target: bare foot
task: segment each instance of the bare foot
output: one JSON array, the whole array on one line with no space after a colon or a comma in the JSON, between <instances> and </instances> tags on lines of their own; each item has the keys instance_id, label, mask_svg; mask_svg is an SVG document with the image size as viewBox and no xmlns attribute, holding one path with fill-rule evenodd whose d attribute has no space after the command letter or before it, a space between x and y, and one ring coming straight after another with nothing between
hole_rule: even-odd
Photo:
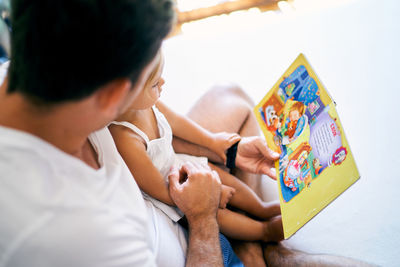
<instances>
[{"instance_id":1,"label":"bare foot","mask_svg":"<svg viewBox=\"0 0 400 267\"><path fill-rule=\"evenodd\" d=\"M230 240L232 247L233 248L235 253L246 267L266 267L266 264L264 258L263 252L263 248L259 242L249 242L237 240Z\"/></svg>"},{"instance_id":2,"label":"bare foot","mask_svg":"<svg viewBox=\"0 0 400 267\"><path fill-rule=\"evenodd\" d=\"M269 244L264 244L264 256L269 266L289 267L294 266L303 267L313 267L311 266L320 267L364 267L377 266L365 262L350 258L339 256L324 254L311 254L304 252L292 249L287 248L281 244L267 243Z\"/></svg>"},{"instance_id":3,"label":"bare foot","mask_svg":"<svg viewBox=\"0 0 400 267\"><path fill-rule=\"evenodd\" d=\"M264 236L263 241L268 242L277 242L283 240L284 238L283 228L281 214L277 216L273 217L267 221L264 222L264 227L265 225L264 232Z\"/></svg>"},{"instance_id":4,"label":"bare foot","mask_svg":"<svg viewBox=\"0 0 400 267\"><path fill-rule=\"evenodd\" d=\"M224 209L232 197L233 195L236 191L233 187L228 186L224 185L220 185L222 186L221 191L221 196L220 201L219 208Z\"/></svg>"}]
</instances>

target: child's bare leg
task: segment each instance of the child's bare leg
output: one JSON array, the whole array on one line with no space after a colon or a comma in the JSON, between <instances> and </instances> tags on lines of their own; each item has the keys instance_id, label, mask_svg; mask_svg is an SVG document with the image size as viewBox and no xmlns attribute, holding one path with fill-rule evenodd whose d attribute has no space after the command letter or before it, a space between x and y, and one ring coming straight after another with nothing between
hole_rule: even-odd
<instances>
[{"instance_id":1,"label":"child's bare leg","mask_svg":"<svg viewBox=\"0 0 400 267\"><path fill-rule=\"evenodd\" d=\"M209 166L219 174L222 184L234 188L235 192L230 200L229 204L241 210L251 214L260 218L267 219L277 215L281 215L279 202L266 202L262 201L252 189L243 182L228 173L220 168L210 163L209 162Z\"/></svg>"},{"instance_id":2,"label":"child's bare leg","mask_svg":"<svg viewBox=\"0 0 400 267\"><path fill-rule=\"evenodd\" d=\"M266 221L258 221L250 218L242 214L232 211L228 209L218 209L217 219L220 227L220 231L228 237L235 239L246 241L264 241L266 242L283 240L283 232L281 216L276 216Z\"/></svg>"}]
</instances>

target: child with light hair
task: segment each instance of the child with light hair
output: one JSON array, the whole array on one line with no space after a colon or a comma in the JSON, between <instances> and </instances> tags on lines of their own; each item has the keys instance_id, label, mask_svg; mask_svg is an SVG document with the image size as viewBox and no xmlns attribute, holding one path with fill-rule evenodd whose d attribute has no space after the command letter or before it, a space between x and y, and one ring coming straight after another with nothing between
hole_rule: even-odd
<instances>
[{"instance_id":1,"label":"child with light hair","mask_svg":"<svg viewBox=\"0 0 400 267\"><path fill-rule=\"evenodd\" d=\"M145 198L150 201L167 215L175 222L182 222L183 215L175 205L169 194L168 187L168 175L172 166L182 166L186 161L193 165L208 164L211 169L218 173L222 183L222 191L220 201L220 208L217 215L220 231L228 237L241 240L256 241L279 241L283 239L283 230L279 202L264 202L244 183L234 176L214 165L208 162L207 158L175 153L172 144L172 137L176 136L192 143L208 148L226 161L226 150L239 141L241 137L235 133L229 133L225 132L213 133L205 129L186 117L176 113L159 100L164 80L161 76L164 62L160 51L156 59L158 63L145 84L145 88L131 104L127 111L110 124L109 128L120 153L133 175ZM250 214L253 218L226 208L227 204Z\"/></svg>"}]
</instances>

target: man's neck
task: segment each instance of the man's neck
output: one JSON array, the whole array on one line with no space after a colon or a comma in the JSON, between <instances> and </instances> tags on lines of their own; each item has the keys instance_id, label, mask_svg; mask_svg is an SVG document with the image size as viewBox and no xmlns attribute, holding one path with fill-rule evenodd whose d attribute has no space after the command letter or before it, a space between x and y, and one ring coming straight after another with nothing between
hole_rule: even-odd
<instances>
[{"instance_id":1,"label":"man's neck","mask_svg":"<svg viewBox=\"0 0 400 267\"><path fill-rule=\"evenodd\" d=\"M85 122L85 117L89 117L83 109L79 113L79 106L72 109L67 106L61 106L52 108L48 110L43 110L34 106L25 98L19 94L15 94L5 95L3 89L0 98L0 125L29 133L42 139L69 154L80 159L92 168L99 169L99 164L97 158L97 154L88 140L89 134L95 130L90 128L90 121ZM78 112L75 111L77 108Z\"/></svg>"}]
</instances>

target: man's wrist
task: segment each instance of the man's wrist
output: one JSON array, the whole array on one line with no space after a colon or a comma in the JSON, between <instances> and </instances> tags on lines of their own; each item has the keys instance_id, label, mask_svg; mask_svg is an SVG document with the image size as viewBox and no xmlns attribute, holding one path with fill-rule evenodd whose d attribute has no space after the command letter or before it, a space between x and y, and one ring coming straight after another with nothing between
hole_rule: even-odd
<instances>
[{"instance_id":1,"label":"man's wrist","mask_svg":"<svg viewBox=\"0 0 400 267\"><path fill-rule=\"evenodd\" d=\"M240 141L238 141L227 150L226 158L227 157L226 163L226 167L227 167L232 170L233 169L236 167L236 160L238 145Z\"/></svg>"},{"instance_id":2,"label":"man's wrist","mask_svg":"<svg viewBox=\"0 0 400 267\"><path fill-rule=\"evenodd\" d=\"M208 238L206 237L211 234L212 235L214 231L218 231L219 228L216 216L209 216L205 217L188 220L189 230L191 232L195 232L204 237L204 238Z\"/></svg>"},{"instance_id":3,"label":"man's wrist","mask_svg":"<svg viewBox=\"0 0 400 267\"><path fill-rule=\"evenodd\" d=\"M191 216L188 218L188 222L192 225L194 226L198 226L202 224L206 224L209 222L216 221L216 212L214 213L210 213L209 215L195 216Z\"/></svg>"},{"instance_id":4,"label":"man's wrist","mask_svg":"<svg viewBox=\"0 0 400 267\"><path fill-rule=\"evenodd\" d=\"M189 224L189 244L187 254L186 262L186 266L223 266L223 260L221 252L221 248L219 238L219 229L217 221L215 216L208 216L190 223Z\"/></svg>"}]
</instances>

